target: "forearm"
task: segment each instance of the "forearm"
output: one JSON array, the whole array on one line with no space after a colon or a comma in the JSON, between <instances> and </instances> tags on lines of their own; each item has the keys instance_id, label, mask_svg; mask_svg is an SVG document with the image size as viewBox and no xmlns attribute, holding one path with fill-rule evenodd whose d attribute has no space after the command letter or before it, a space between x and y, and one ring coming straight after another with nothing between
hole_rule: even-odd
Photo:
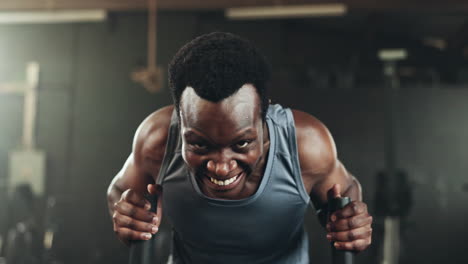
<instances>
[{"instance_id":1,"label":"forearm","mask_svg":"<svg viewBox=\"0 0 468 264\"><path fill-rule=\"evenodd\" d=\"M350 197L351 201L362 201L362 189L360 184L358 180L351 174L349 174L350 179L350 183L347 187L342 193L342 196L345 197Z\"/></svg>"}]
</instances>

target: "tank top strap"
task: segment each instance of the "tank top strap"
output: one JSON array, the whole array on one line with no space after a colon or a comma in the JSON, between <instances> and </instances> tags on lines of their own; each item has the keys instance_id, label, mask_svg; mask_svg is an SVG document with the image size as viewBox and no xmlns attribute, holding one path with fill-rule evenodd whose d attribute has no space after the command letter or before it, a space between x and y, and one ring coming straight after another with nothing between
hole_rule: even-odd
<instances>
[{"instance_id":1,"label":"tank top strap","mask_svg":"<svg viewBox=\"0 0 468 264\"><path fill-rule=\"evenodd\" d=\"M287 159L283 160L283 166L286 165L291 171L290 175L295 183L295 185L299 194L304 201L308 203L310 201L310 197L307 192L303 183L299 160L297 144L296 130L294 117L291 109L283 107L280 105L276 104L274 105L270 105L267 117L275 124L274 129L276 130L277 138L276 140L277 152L281 157L287 157ZM284 179L280 179L282 182Z\"/></svg>"},{"instance_id":2,"label":"tank top strap","mask_svg":"<svg viewBox=\"0 0 468 264\"><path fill-rule=\"evenodd\" d=\"M181 147L180 136L179 121L175 107L171 116L171 120L168 133L163 161L157 177L156 184L161 185L163 182L166 175L167 167L168 167L176 152L180 151Z\"/></svg>"}]
</instances>

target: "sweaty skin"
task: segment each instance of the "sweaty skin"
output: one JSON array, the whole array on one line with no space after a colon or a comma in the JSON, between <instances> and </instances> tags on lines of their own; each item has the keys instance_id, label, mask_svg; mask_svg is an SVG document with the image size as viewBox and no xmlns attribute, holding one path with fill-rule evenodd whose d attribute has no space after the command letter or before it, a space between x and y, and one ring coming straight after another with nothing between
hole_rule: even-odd
<instances>
[{"instance_id":1,"label":"sweaty skin","mask_svg":"<svg viewBox=\"0 0 468 264\"><path fill-rule=\"evenodd\" d=\"M213 198L234 200L248 197L255 193L262 179L269 148L268 129L260 114L259 98L254 87L246 83L233 95L219 102L214 103L199 97L191 87L187 87L182 94L179 115L181 124L182 152L184 160L196 177L201 190L206 195ZM311 200L316 208L323 208L330 197L349 196L353 202L333 214L330 219L322 219L327 231L327 238L339 249L362 251L371 244L371 228L372 218L368 213L366 204L362 202L361 188L358 181L349 173L338 159L334 142L328 130L319 120L304 112L293 110L296 128L298 151L302 177L306 191L310 194ZM126 244L129 240L148 239L157 231L163 211L160 204L156 215L148 211L148 203L143 197L144 193L158 194L162 193L154 184L164 157L165 145L173 107L169 106L159 110L151 115L141 124L136 133L132 153L122 169L116 176L109 187L108 194L109 212L113 216L114 230L119 238Z\"/></svg>"}]
</instances>

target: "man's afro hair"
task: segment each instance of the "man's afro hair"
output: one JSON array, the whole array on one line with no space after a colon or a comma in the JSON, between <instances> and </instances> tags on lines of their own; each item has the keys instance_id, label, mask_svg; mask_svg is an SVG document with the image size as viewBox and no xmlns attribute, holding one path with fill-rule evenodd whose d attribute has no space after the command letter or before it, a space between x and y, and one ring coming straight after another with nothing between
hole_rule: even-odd
<instances>
[{"instance_id":1,"label":"man's afro hair","mask_svg":"<svg viewBox=\"0 0 468 264\"><path fill-rule=\"evenodd\" d=\"M231 33L214 32L208 34L202 35L194 39L185 45L176 53L169 66L169 84L177 111L179 111L179 107L181 96L185 88L191 86L200 97L213 102L218 102L230 96L240 89L245 84L250 83L255 87L260 99L262 119L265 117L268 106L267 83L270 77L270 68L263 55L248 41Z\"/></svg>"}]
</instances>

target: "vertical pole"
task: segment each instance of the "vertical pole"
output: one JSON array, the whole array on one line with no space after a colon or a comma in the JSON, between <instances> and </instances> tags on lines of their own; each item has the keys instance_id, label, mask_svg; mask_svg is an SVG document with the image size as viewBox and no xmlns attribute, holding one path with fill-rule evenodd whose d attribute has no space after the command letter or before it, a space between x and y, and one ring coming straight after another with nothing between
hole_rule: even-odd
<instances>
[{"instance_id":1,"label":"vertical pole","mask_svg":"<svg viewBox=\"0 0 468 264\"><path fill-rule=\"evenodd\" d=\"M384 76L386 81L384 86L385 104L385 132L384 136L385 160L387 180L389 193L387 198L389 205L387 215L384 221L384 231L383 254L382 264L397 264L399 261L399 246L400 240L399 217L393 214L398 210L398 206L395 195L398 189L396 178L397 165L396 158L397 153L396 148L396 128L395 130L397 102L396 97L400 85L396 65L397 61L405 59L407 55L405 50L384 50L378 53L384 64Z\"/></svg>"},{"instance_id":2,"label":"vertical pole","mask_svg":"<svg viewBox=\"0 0 468 264\"><path fill-rule=\"evenodd\" d=\"M157 17L157 0L148 0L148 48L148 67L150 71L152 71L156 69L156 52L157 48L156 37L156 33L157 27L156 29Z\"/></svg>"},{"instance_id":3,"label":"vertical pole","mask_svg":"<svg viewBox=\"0 0 468 264\"><path fill-rule=\"evenodd\" d=\"M24 104L23 133L22 144L25 149L34 149L35 145L35 130L36 126L37 104L37 92L39 77L39 65L36 61L28 63L26 72L27 74L27 83L24 98Z\"/></svg>"},{"instance_id":4,"label":"vertical pole","mask_svg":"<svg viewBox=\"0 0 468 264\"><path fill-rule=\"evenodd\" d=\"M391 183L393 178L394 180L396 169L396 149L395 126L396 91L399 86L399 81L396 75L396 63L393 61L387 61L384 65L384 75L386 80L386 84L384 85L385 105L385 112L384 110L385 118L385 133L384 137L385 141L384 143L385 157L386 172ZM390 187L393 191L394 186L392 184Z\"/></svg>"}]
</instances>

